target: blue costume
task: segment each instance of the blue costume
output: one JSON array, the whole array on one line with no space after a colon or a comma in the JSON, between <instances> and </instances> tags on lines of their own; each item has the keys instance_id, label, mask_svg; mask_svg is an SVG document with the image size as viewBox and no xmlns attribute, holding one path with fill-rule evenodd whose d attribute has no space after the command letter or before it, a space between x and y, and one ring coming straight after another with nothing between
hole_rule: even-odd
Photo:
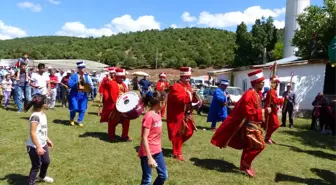
<instances>
[{"instance_id":1,"label":"blue costume","mask_svg":"<svg viewBox=\"0 0 336 185\"><path fill-rule=\"evenodd\" d=\"M79 91L78 87L79 81L79 75L77 74L73 74L70 78L68 83L69 89L70 87L69 100L70 120L70 121L74 121L75 116L77 111L79 113L78 118L78 124L81 125L87 108L88 100L88 94L87 92ZM84 79L86 83L88 83L92 88L92 83L91 79L88 74L84 74ZM79 69L80 68L85 68L85 64L78 62L77 64Z\"/></svg>"},{"instance_id":2,"label":"blue costume","mask_svg":"<svg viewBox=\"0 0 336 185\"><path fill-rule=\"evenodd\" d=\"M213 94L213 98L211 103L209 113L208 112L207 122L211 122L212 123L211 127L212 129L216 128L216 123L224 121L224 120L228 115L227 111L227 107L228 106L224 105L227 101L227 97L228 93L221 88L219 88L221 87L217 88ZM223 80L221 83L221 85L223 85L228 86L228 82L227 80Z\"/></svg>"}]
</instances>

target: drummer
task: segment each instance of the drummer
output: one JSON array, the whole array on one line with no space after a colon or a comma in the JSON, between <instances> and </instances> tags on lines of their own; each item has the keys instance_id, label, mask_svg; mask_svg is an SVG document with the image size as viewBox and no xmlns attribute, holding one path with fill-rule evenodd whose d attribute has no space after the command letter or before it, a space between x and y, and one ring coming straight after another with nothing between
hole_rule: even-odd
<instances>
[{"instance_id":1,"label":"drummer","mask_svg":"<svg viewBox=\"0 0 336 185\"><path fill-rule=\"evenodd\" d=\"M115 80L111 80L110 83L109 81L110 85L109 93L105 94L104 93L103 113L102 113L100 122L104 122L108 121L108 135L110 140L112 141L116 141L117 139L115 133L116 127L120 122L122 125L122 131L121 140L124 141L132 141L132 140L128 135L129 131L130 121L124 117L117 111L116 107L116 103L119 97L119 96L128 91L128 89L125 83L123 83L123 79L125 78L126 74L125 70L117 68L116 70L115 68ZM110 114L105 114L106 111L110 112L108 113ZM106 100L112 100L110 101L104 101Z\"/></svg>"}]
</instances>

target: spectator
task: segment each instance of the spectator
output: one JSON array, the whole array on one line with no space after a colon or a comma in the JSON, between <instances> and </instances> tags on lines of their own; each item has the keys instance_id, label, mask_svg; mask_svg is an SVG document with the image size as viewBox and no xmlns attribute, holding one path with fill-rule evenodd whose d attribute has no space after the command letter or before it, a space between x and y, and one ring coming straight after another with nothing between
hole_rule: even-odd
<instances>
[{"instance_id":1,"label":"spectator","mask_svg":"<svg viewBox=\"0 0 336 185\"><path fill-rule=\"evenodd\" d=\"M4 98L5 109L8 110L8 105L10 96L13 86L12 87L12 82L10 78L10 74L8 74L4 77L6 78L1 82L1 86ZM0 98L0 102L2 99L3 98Z\"/></svg>"},{"instance_id":2,"label":"spectator","mask_svg":"<svg viewBox=\"0 0 336 185\"><path fill-rule=\"evenodd\" d=\"M147 76L144 76L143 79L140 80L139 85L140 93L142 97L146 97L147 94L150 90L151 92L151 83L148 79L147 81Z\"/></svg>"},{"instance_id":3,"label":"spectator","mask_svg":"<svg viewBox=\"0 0 336 185\"><path fill-rule=\"evenodd\" d=\"M31 74L28 73L30 72L26 69L27 63L23 62L20 62L20 67L17 71L15 77L16 84L15 91L15 98L16 102L15 102L18 107L18 112L22 112L23 108L22 101L24 97L24 107L30 100L31 102L31 89L29 83Z\"/></svg>"},{"instance_id":4,"label":"spectator","mask_svg":"<svg viewBox=\"0 0 336 185\"><path fill-rule=\"evenodd\" d=\"M55 74L55 69L51 69L50 72L49 80L50 84L50 95L48 105L50 109L54 109L56 102L57 90L57 86L59 82L58 83L58 78Z\"/></svg>"},{"instance_id":5,"label":"spectator","mask_svg":"<svg viewBox=\"0 0 336 185\"><path fill-rule=\"evenodd\" d=\"M313 109L312 116L312 120L310 129L314 130L316 127L316 122L319 117L320 111L320 107L319 109L320 103L320 102L324 97L323 98L323 94L321 91L315 98L315 99L312 103L312 104L314 108Z\"/></svg>"},{"instance_id":6,"label":"spectator","mask_svg":"<svg viewBox=\"0 0 336 185\"><path fill-rule=\"evenodd\" d=\"M93 73L91 77L91 78L93 85L92 89L91 90L91 97L92 101L94 101L98 92L98 87L99 79L97 75L97 72L95 71L93 71Z\"/></svg>"},{"instance_id":7,"label":"spectator","mask_svg":"<svg viewBox=\"0 0 336 185\"><path fill-rule=\"evenodd\" d=\"M66 73L66 76L63 77L61 81L61 85L62 89L61 91L62 95L62 106L65 108L67 105L69 92L68 83L69 79L71 75L72 74L70 70L69 69Z\"/></svg>"},{"instance_id":8,"label":"spectator","mask_svg":"<svg viewBox=\"0 0 336 185\"><path fill-rule=\"evenodd\" d=\"M296 94L291 90L292 88L292 86L289 82L287 85L287 92L286 90L283 94L284 99L285 97L285 101L284 106L282 112L282 127L286 127L286 118L287 112L289 115L289 121L290 125L288 126L291 128L293 128L293 114L294 108L296 105Z\"/></svg>"},{"instance_id":9,"label":"spectator","mask_svg":"<svg viewBox=\"0 0 336 185\"><path fill-rule=\"evenodd\" d=\"M50 81L49 76L45 74L45 65L41 63L39 64L38 65L38 71L37 73L33 73L32 76L31 81L31 85L34 89L33 90L33 95L36 94L41 94L46 96L48 95L49 97L50 93Z\"/></svg>"}]
</instances>

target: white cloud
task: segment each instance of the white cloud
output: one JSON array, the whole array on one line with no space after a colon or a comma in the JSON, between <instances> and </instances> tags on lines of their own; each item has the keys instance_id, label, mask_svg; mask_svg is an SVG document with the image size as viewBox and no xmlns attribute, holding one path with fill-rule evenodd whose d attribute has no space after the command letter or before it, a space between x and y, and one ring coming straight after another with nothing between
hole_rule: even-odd
<instances>
[{"instance_id":1,"label":"white cloud","mask_svg":"<svg viewBox=\"0 0 336 185\"><path fill-rule=\"evenodd\" d=\"M110 36L117 33L122 32L122 33L140 31L148 30L153 29L160 29L160 23L156 21L154 17L152 16L141 16L135 20L129 15L123 15L123 16L115 18L109 23L104 25L102 28L88 28L83 24L79 22L68 22L64 24L61 30L61 31L56 32L56 35L74 36L79 37L87 37L91 36L96 37L100 37L104 35L106 36Z\"/></svg>"},{"instance_id":2,"label":"white cloud","mask_svg":"<svg viewBox=\"0 0 336 185\"><path fill-rule=\"evenodd\" d=\"M171 28L175 29L179 27L175 24L171 24L170 27Z\"/></svg>"},{"instance_id":3,"label":"white cloud","mask_svg":"<svg viewBox=\"0 0 336 185\"><path fill-rule=\"evenodd\" d=\"M114 34L111 29L107 27L99 28L88 28L83 24L79 22L66 22L63 26L61 31L56 32L56 35L70 36L83 37L91 37L89 36L96 37L100 37L104 35L106 36L110 36Z\"/></svg>"},{"instance_id":4,"label":"white cloud","mask_svg":"<svg viewBox=\"0 0 336 185\"><path fill-rule=\"evenodd\" d=\"M54 0L47 0L51 3L57 5L61 3L60 1Z\"/></svg>"},{"instance_id":5,"label":"white cloud","mask_svg":"<svg viewBox=\"0 0 336 185\"><path fill-rule=\"evenodd\" d=\"M25 1L27 2L21 2L17 4L17 6L23 9L29 9L34 12L39 12L43 9L42 8L40 4L35 4L31 2Z\"/></svg>"},{"instance_id":6,"label":"white cloud","mask_svg":"<svg viewBox=\"0 0 336 185\"><path fill-rule=\"evenodd\" d=\"M155 29L160 29L160 24L159 22L155 20L154 16L149 16L147 15L138 17L135 21L130 15L127 14L120 17L115 18L111 21L110 26L112 28L118 32L124 32L122 33L129 32L142 31L146 30Z\"/></svg>"},{"instance_id":7,"label":"white cloud","mask_svg":"<svg viewBox=\"0 0 336 185\"><path fill-rule=\"evenodd\" d=\"M19 28L7 25L6 26L4 22L0 20L0 40L13 39L11 38L23 37L27 36L27 33L23 30Z\"/></svg>"},{"instance_id":8,"label":"white cloud","mask_svg":"<svg viewBox=\"0 0 336 185\"><path fill-rule=\"evenodd\" d=\"M254 6L248 8L243 12L238 11L234 12L221 13L217 14L212 14L208 12L204 11L200 13L198 24L203 25L205 25L211 27L222 27L220 28L235 26L241 23L241 22L245 22L245 24L252 24L254 23L256 19L258 19L262 17L267 17L271 16L275 18L285 13L285 8L270 10L272 9L263 9L259 6Z\"/></svg>"},{"instance_id":9,"label":"white cloud","mask_svg":"<svg viewBox=\"0 0 336 185\"><path fill-rule=\"evenodd\" d=\"M184 12L181 16L182 20L185 22L192 22L197 21L197 18L195 16L191 16L189 12Z\"/></svg>"},{"instance_id":10,"label":"white cloud","mask_svg":"<svg viewBox=\"0 0 336 185\"><path fill-rule=\"evenodd\" d=\"M274 23L273 23L276 28L281 29L285 27L285 21L282 21L274 20Z\"/></svg>"}]
</instances>

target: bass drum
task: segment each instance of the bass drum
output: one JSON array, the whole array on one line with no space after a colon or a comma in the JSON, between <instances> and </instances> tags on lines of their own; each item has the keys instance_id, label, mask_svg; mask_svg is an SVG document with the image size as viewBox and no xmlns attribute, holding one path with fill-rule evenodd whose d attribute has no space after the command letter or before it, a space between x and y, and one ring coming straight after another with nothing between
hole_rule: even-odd
<instances>
[{"instance_id":1,"label":"bass drum","mask_svg":"<svg viewBox=\"0 0 336 185\"><path fill-rule=\"evenodd\" d=\"M142 100L136 92L131 91L123 94L119 97L116 103L116 109L126 118L130 120L132 120L136 119L143 113L144 109L144 105Z\"/></svg>"}]
</instances>

